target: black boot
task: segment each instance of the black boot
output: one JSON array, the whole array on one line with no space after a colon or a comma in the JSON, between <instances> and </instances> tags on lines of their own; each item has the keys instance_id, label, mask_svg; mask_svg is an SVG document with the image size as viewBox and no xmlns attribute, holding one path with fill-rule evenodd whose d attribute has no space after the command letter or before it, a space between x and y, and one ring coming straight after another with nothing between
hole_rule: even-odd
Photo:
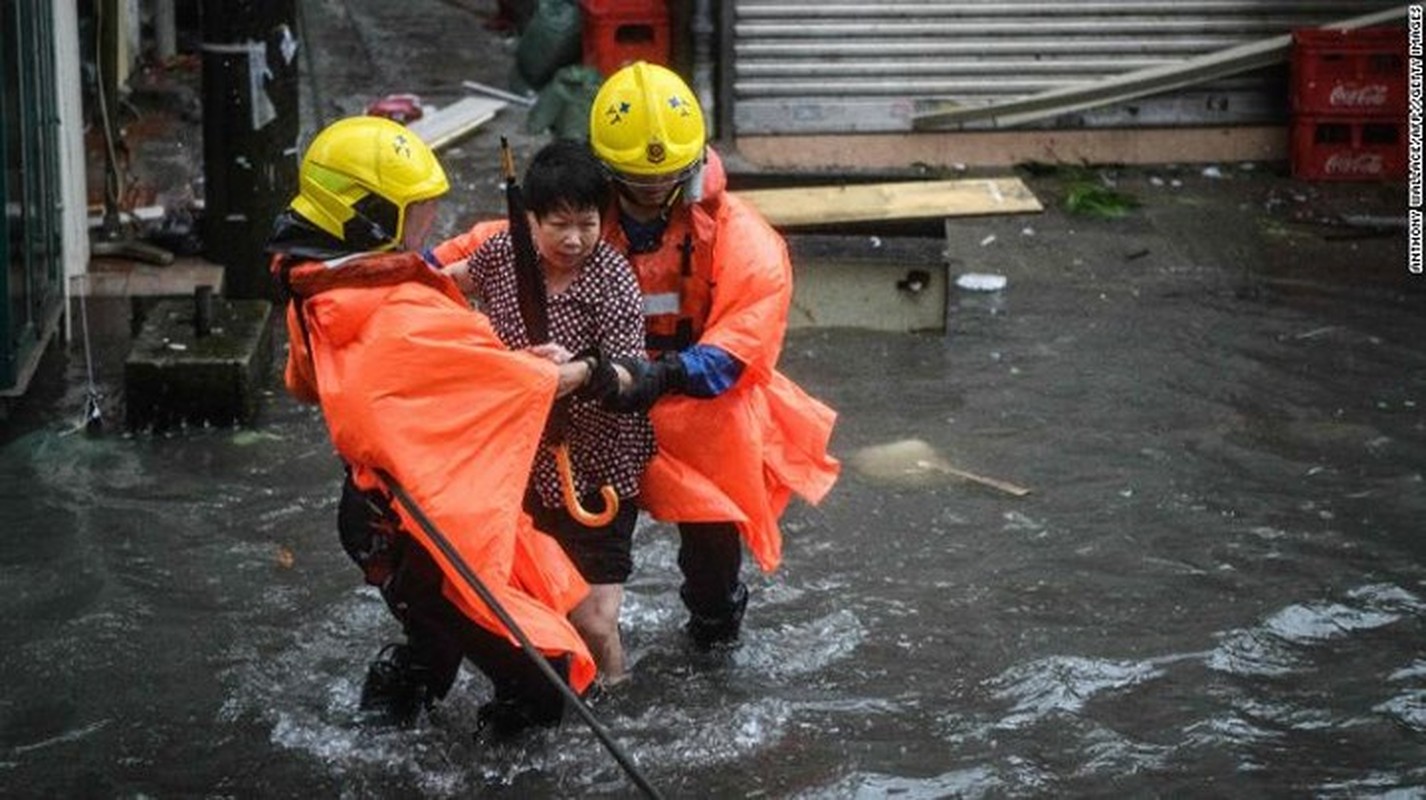
<instances>
[{"instance_id":1,"label":"black boot","mask_svg":"<svg viewBox=\"0 0 1426 800\"><path fill-rule=\"evenodd\" d=\"M737 642L748 599L748 592L745 584L738 583L734 591L727 608L720 613L712 614L693 612L684 628L697 648L706 651L718 646L730 646Z\"/></svg>"},{"instance_id":2,"label":"black boot","mask_svg":"<svg viewBox=\"0 0 1426 800\"><path fill-rule=\"evenodd\" d=\"M494 699L481 706L478 711L475 735L477 741L495 744L507 742L533 729L555 727L562 723L566 708L565 694L556 687L526 658L521 662L505 663L506 669L492 671L487 673L495 687ZM568 685L569 657L562 656L547 661L561 682ZM495 661L487 660L487 664L494 665ZM512 653L522 657L523 653Z\"/></svg>"},{"instance_id":3,"label":"black boot","mask_svg":"<svg viewBox=\"0 0 1426 800\"><path fill-rule=\"evenodd\" d=\"M478 741L494 743L504 743L516 738L528 730L537 727L544 727L556 725L558 720L539 720L525 704L509 700L495 699L480 706L477 713L477 727L474 735Z\"/></svg>"},{"instance_id":4,"label":"black boot","mask_svg":"<svg viewBox=\"0 0 1426 800\"><path fill-rule=\"evenodd\" d=\"M360 698L360 709L378 724L407 727L413 724L423 708L429 708L435 699L431 689L432 670L414 660L410 646L402 644L387 644L369 667Z\"/></svg>"}]
</instances>

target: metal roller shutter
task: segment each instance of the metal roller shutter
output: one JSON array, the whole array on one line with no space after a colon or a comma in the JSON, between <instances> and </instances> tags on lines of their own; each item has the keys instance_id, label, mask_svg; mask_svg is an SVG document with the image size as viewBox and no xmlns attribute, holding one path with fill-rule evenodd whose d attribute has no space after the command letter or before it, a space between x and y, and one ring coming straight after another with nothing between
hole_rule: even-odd
<instances>
[{"instance_id":1,"label":"metal roller shutter","mask_svg":"<svg viewBox=\"0 0 1426 800\"><path fill-rule=\"evenodd\" d=\"M894 132L911 130L910 116L921 102L946 100L969 106L982 106L1196 56L1288 32L1393 7L1395 2L1289 2L1272 0L900 0L896 2L844 2L837 0L730 0L732 120L736 134ZM1217 125L1282 121L1286 114L1285 68L1276 68L1052 121L1051 125L1108 126Z\"/></svg>"}]
</instances>

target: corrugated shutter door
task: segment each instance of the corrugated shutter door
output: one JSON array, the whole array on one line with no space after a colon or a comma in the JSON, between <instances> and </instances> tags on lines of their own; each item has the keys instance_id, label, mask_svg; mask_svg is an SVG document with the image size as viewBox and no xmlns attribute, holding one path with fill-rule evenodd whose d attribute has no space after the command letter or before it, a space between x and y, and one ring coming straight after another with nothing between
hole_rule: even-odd
<instances>
[{"instance_id":1,"label":"corrugated shutter door","mask_svg":"<svg viewBox=\"0 0 1426 800\"><path fill-rule=\"evenodd\" d=\"M733 3L733 124L737 134L907 131L918 103L936 100L979 107L1204 54L1311 26L1398 6L1394 2L1282 2L1273 0L996 0L861 2L826 0L726 0ZM1222 125L1283 120L1286 112L1285 69L1280 67L1047 123L1092 126Z\"/></svg>"}]
</instances>

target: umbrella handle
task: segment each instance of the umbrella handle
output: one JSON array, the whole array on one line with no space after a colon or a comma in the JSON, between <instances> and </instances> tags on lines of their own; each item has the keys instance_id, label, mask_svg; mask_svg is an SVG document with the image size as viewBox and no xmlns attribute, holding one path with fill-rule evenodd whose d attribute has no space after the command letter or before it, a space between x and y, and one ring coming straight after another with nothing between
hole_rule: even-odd
<instances>
[{"instance_id":1,"label":"umbrella handle","mask_svg":"<svg viewBox=\"0 0 1426 800\"><path fill-rule=\"evenodd\" d=\"M567 443L562 442L552 448L556 463L559 480L566 508L573 518L581 524L590 527L601 527L611 522L619 510L619 496L612 486L607 485L600 487L600 494L604 502L604 510L597 514L590 512L582 506L576 493L572 471L572 466Z\"/></svg>"}]
</instances>

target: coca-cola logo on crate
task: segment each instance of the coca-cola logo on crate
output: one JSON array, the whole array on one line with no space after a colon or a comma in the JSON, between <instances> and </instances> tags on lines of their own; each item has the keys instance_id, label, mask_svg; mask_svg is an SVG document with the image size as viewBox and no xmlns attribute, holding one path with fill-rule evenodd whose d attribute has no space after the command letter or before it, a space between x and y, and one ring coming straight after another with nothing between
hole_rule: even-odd
<instances>
[{"instance_id":1,"label":"coca-cola logo on crate","mask_svg":"<svg viewBox=\"0 0 1426 800\"><path fill-rule=\"evenodd\" d=\"M1377 107L1386 105L1388 96L1388 87L1384 84L1366 84L1345 83L1334 86L1329 96L1329 104L1334 107L1360 108L1367 107Z\"/></svg>"},{"instance_id":2,"label":"coca-cola logo on crate","mask_svg":"<svg viewBox=\"0 0 1426 800\"><path fill-rule=\"evenodd\" d=\"M1360 152L1356 153L1335 153L1328 157L1324 164L1324 172L1329 175L1378 175L1384 171L1384 163L1381 154Z\"/></svg>"}]
</instances>

